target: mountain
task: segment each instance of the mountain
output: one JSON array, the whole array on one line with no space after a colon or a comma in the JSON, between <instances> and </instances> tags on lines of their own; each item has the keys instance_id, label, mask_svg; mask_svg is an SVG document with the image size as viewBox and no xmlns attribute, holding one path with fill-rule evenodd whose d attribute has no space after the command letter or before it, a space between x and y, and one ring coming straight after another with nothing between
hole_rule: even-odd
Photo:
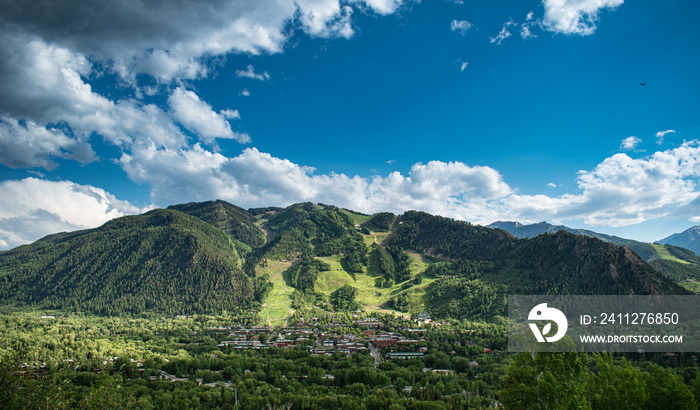
<instances>
[{"instance_id":1,"label":"mountain","mask_svg":"<svg viewBox=\"0 0 700 410\"><path fill-rule=\"evenodd\" d=\"M255 216L244 209L218 199L217 201L195 202L185 204L173 205L167 208L179 211L198 218L221 230L229 236L232 240L241 242L254 249L266 244L266 236L264 231L257 226Z\"/></svg>"},{"instance_id":2,"label":"mountain","mask_svg":"<svg viewBox=\"0 0 700 410\"><path fill-rule=\"evenodd\" d=\"M503 231L415 212L408 212L401 216L403 223L396 233L393 241L404 246L456 259L489 261L494 264L493 273L504 279L516 275L517 281L503 280L504 283L523 283L523 287L514 291L541 292L548 286L564 293L584 293L606 294L629 293L662 293L678 288L669 285L636 254L628 248L585 235L575 234L562 230L528 239L516 239ZM635 273L627 276L620 274L622 270ZM529 276L531 280L524 280L523 276ZM595 281L602 281L599 286Z\"/></svg>"},{"instance_id":3,"label":"mountain","mask_svg":"<svg viewBox=\"0 0 700 410\"><path fill-rule=\"evenodd\" d=\"M553 225L546 222L524 225L518 222L508 222L498 221L486 226L488 227L502 229L507 231L518 238L531 238L544 233L553 233L563 231L577 235L581 235L595 238L621 246L626 246L639 255L644 260L648 262L663 257L653 245L646 243L600 233L588 230L571 228L563 225Z\"/></svg>"},{"instance_id":4,"label":"mountain","mask_svg":"<svg viewBox=\"0 0 700 410\"><path fill-rule=\"evenodd\" d=\"M531 238L544 233L554 233L562 230L573 234L594 237L609 242L613 242L613 239L618 240L624 240L624 239L587 230L570 228L563 225L553 225L543 221L543 222L525 225L518 222L510 221L498 221L486 226L490 228L497 228L505 230L519 238Z\"/></svg>"},{"instance_id":5,"label":"mountain","mask_svg":"<svg viewBox=\"0 0 700 410\"><path fill-rule=\"evenodd\" d=\"M428 267L426 275L443 272L447 278L433 284L430 294L432 312L444 316L459 317L505 315L505 294L686 294L690 292L662 276L627 247L622 247L590 237L572 234L564 231L540 235L531 239L518 239L503 230L484 227L418 212L411 211L400 216L401 223L391 240L392 244L433 256L444 261Z\"/></svg>"},{"instance_id":6,"label":"mountain","mask_svg":"<svg viewBox=\"0 0 700 410\"><path fill-rule=\"evenodd\" d=\"M195 202L169 206L168 209L172 209L198 218L221 230L225 233L233 240L238 240L254 248L262 246L266 241L265 233L257 226L255 217L246 210L222 200L217 201Z\"/></svg>"},{"instance_id":7,"label":"mountain","mask_svg":"<svg viewBox=\"0 0 700 410\"><path fill-rule=\"evenodd\" d=\"M74 310L104 314L136 313L151 309L177 314L255 308L268 323L283 323L288 315L296 310L316 316L330 311L356 309L417 313L426 310L437 317L485 319L505 315L507 294L683 294L688 292L657 272L627 247L562 231L521 240L507 232L414 211L396 215L388 213L365 215L330 205L301 203L284 208L271 207L246 210L222 201L183 204L110 221L99 228L53 235L0 254L0 304ZM342 288L342 303L337 302Z\"/></svg>"},{"instance_id":8,"label":"mountain","mask_svg":"<svg viewBox=\"0 0 700 410\"><path fill-rule=\"evenodd\" d=\"M256 213L261 216L266 216L263 225L270 234L270 242L257 253L258 258L266 258L276 260L292 260L298 258L325 257L343 254L346 259L355 258L365 261L367 250L363 237L355 227L354 220L349 216L349 212L330 205L307 203L300 203L281 209L267 208L265 213Z\"/></svg>"},{"instance_id":9,"label":"mountain","mask_svg":"<svg viewBox=\"0 0 700 410\"><path fill-rule=\"evenodd\" d=\"M599 233L588 230L570 228L562 225L554 225L544 222L528 225L524 225L517 222L506 222L500 221L488 225L488 227L502 229L519 238L531 238L544 233L552 233L562 231L595 238L621 246L626 246L666 277L687 288L695 291L700 289L697 283L700 279L700 257L696 254L681 246L690 242L693 237L700 237L700 227L687 235L677 234L668 238L678 237L687 239L685 241L679 240L675 243L651 244ZM699 241L696 246L700 246Z\"/></svg>"},{"instance_id":10,"label":"mountain","mask_svg":"<svg viewBox=\"0 0 700 410\"><path fill-rule=\"evenodd\" d=\"M189 313L234 309L250 305L254 298L251 280L243 273L239 256L229 237L222 231L199 219L174 210L157 209L142 215L121 217L108 222L99 228L47 236L32 244L18 247L0 255L0 299L4 305L10 304L23 305L33 304L44 308L67 309L104 314L137 313L152 309L174 313Z\"/></svg>"},{"instance_id":11,"label":"mountain","mask_svg":"<svg viewBox=\"0 0 700 410\"><path fill-rule=\"evenodd\" d=\"M689 249L700 256L700 225L690 228L680 233L676 233L658 241L660 244L677 246Z\"/></svg>"}]
</instances>

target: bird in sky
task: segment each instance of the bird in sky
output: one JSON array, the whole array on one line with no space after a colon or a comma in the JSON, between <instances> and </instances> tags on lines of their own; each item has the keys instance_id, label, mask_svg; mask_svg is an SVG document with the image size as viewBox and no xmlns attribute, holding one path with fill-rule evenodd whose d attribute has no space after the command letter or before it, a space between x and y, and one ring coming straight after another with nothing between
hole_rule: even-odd
<instances>
[{"instance_id":1,"label":"bird in sky","mask_svg":"<svg viewBox=\"0 0 700 410\"><path fill-rule=\"evenodd\" d=\"M645 86L647 83L648 82L644 82L640 83L641 86Z\"/></svg>"}]
</instances>

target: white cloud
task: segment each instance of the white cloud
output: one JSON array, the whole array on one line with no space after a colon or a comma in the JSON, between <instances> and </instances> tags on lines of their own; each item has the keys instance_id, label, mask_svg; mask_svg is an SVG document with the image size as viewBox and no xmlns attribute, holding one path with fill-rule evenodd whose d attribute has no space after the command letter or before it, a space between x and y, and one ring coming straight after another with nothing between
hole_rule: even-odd
<instances>
[{"instance_id":1,"label":"white cloud","mask_svg":"<svg viewBox=\"0 0 700 410\"><path fill-rule=\"evenodd\" d=\"M243 96L247 97L251 95L250 91L247 89L243 89L240 93L241 96Z\"/></svg>"},{"instance_id":2,"label":"white cloud","mask_svg":"<svg viewBox=\"0 0 700 410\"><path fill-rule=\"evenodd\" d=\"M83 54L73 52L68 49L48 44L34 37L14 36L3 32L0 36L0 41L3 45L0 49L0 81L3 85L0 89L0 111L14 117L30 118L37 123L53 122L68 115L75 116L93 114L100 111L109 110L113 104L107 99L94 93L89 85L81 79L93 71L92 65Z\"/></svg>"},{"instance_id":3,"label":"white cloud","mask_svg":"<svg viewBox=\"0 0 700 410\"><path fill-rule=\"evenodd\" d=\"M552 183L548 183L547 186L551 188L556 188L557 186L556 184Z\"/></svg>"},{"instance_id":4,"label":"white cloud","mask_svg":"<svg viewBox=\"0 0 700 410\"><path fill-rule=\"evenodd\" d=\"M337 0L184 0L176 3L162 2L144 2L137 0L111 1L91 3L89 7L77 6L74 0L27 0L20 8L9 2L0 2L0 26L25 35L30 35L85 55L95 56L104 62L113 63L115 69L127 79L134 80L134 73L147 73L163 81L178 78L194 78L208 75L207 58L232 53L276 53L282 51L289 36L289 26L298 27L313 36L350 38L353 34L351 26L353 7ZM390 14L403 4L403 0L356 0L349 3L354 7L370 9L377 14Z\"/></svg>"},{"instance_id":5,"label":"white cloud","mask_svg":"<svg viewBox=\"0 0 700 410\"><path fill-rule=\"evenodd\" d=\"M450 25L451 31L455 31L461 33L459 34L463 35L473 27L473 24L468 21L464 20L455 20L457 19L453 20L452 21Z\"/></svg>"},{"instance_id":6,"label":"white cloud","mask_svg":"<svg viewBox=\"0 0 700 410\"><path fill-rule=\"evenodd\" d=\"M334 173L316 174L314 169L249 148L234 158L210 151L197 144L190 148L174 149L136 144L129 154L123 154L119 163L133 181L150 185L153 203L162 206L181 202L223 199L244 207L279 205L283 206L302 201L323 202L369 213L387 210L399 213L413 209L483 224L499 220L518 220L522 222L551 221L582 221L591 226L605 225L615 227L630 225L672 214L686 216L690 221L699 218L700 193L695 182L700 176L700 141L690 141L676 148L636 159L622 153L611 156L589 171L580 171L577 181L578 192L557 196L520 194L506 183L498 171L489 167L467 165L463 163L435 161L414 164L407 175L398 172L367 178ZM10 181L0 184L0 195L10 199L0 212L0 240L15 244L55 231L96 225L116 215L137 212L136 208L97 188L65 182L51 182L31 178L21 181Z\"/></svg>"},{"instance_id":7,"label":"white cloud","mask_svg":"<svg viewBox=\"0 0 700 410\"><path fill-rule=\"evenodd\" d=\"M566 34L576 34L585 36L593 34L597 28L596 23L599 18L599 14L601 10L610 9L614 9L623 4L624 0L544 0L543 3L545 11L543 22L544 27L551 31Z\"/></svg>"},{"instance_id":8,"label":"white cloud","mask_svg":"<svg viewBox=\"0 0 700 410\"><path fill-rule=\"evenodd\" d=\"M538 36L534 35L531 30L529 25L525 24L524 23L521 27L520 34L522 39L533 38Z\"/></svg>"},{"instance_id":9,"label":"white cloud","mask_svg":"<svg viewBox=\"0 0 700 410\"><path fill-rule=\"evenodd\" d=\"M92 67L86 58L67 49L49 45L33 38L27 45L15 37L5 36L7 46L0 49L0 80L4 85L0 90L0 163L12 167L42 167L52 170L57 164L51 159L64 157L85 163L97 160L88 139L94 134L98 134L111 144L127 150L132 144L154 144L159 147L178 148L187 145L187 139L174 121L178 121L198 135L201 140L210 143L216 138L234 139L242 143L249 142L251 137L244 133L233 132L227 119L236 119L241 116L236 110L224 110L219 113L213 112L210 105L193 93L188 94L180 88L172 93L169 100L172 111L169 113L154 105L127 98L114 102L94 92L82 78L91 73ZM63 124L59 130L46 124ZM14 62L11 67L4 66L10 62Z\"/></svg>"},{"instance_id":10,"label":"white cloud","mask_svg":"<svg viewBox=\"0 0 700 410\"><path fill-rule=\"evenodd\" d=\"M674 133L677 131L670 129L668 130L656 132L655 137L656 135L657 143L659 145L663 144L664 138L666 134L670 133Z\"/></svg>"},{"instance_id":11,"label":"white cloud","mask_svg":"<svg viewBox=\"0 0 700 410\"><path fill-rule=\"evenodd\" d=\"M10 248L33 241L51 233L96 227L111 219L128 214L133 214L145 211L115 197L102 189L87 185L81 185L68 181L49 181L31 178L20 180L7 180L0 183L0 195L3 199L3 205L0 209L0 248Z\"/></svg>"},{"instance_id":12,"label":"white cloud","mask_svg":"<svg viewBox=\"0 0 700 410\"><path fill-rule=\"evenodd\" d=\"M376 12L384 15L393 13L405 2L402 0L351 0L351 2L356 3L362 2L371 8Z\"/></svg>"},{"instance_id":13,"label":"white cloud","mask_svg":"<svg viewBox=\"0 0 700 410\"><path fill-rule=\"evenodd\" d=\"M184 202L231 197L227 192L237 187L227 185L235 182L218 170L229 159L218 153L210 152L202 148L198 143L191 148L176 149L162 148L151 146L136 146L128 153L123 153L118 162L132 181L151 185L151 196L155 203L162 206L178 202Z\"/></svg>"},{"instance_id":14,"label":"white cloud","mask_svg":"<svg viewBox=\"0 0 700 410\"><path fill-rule=\"evenodd\" d=\"M176 120L199 136L201 140L211 144L217 138L230 139L234 139L241 143L246 143L251 141L250 137L246 134L241 134L233 132L227 119L236 119L240 118L238 111L230 110L223 110L219 113L214 112L209 104L201 100L198 95L191 91L179 87L170 94L168 102L173 112L173 115Z\"/></svg>"},{"instance_id":15,"label":"white cloud","mask_svg":"<svg viewBox=\"0 0 700 410\"><path fill-rule=\"evenodd\" d=\"M642 141L641 139L635 136L630 136L622 141L621 146L620 144L620 149L627 150L635 150L637 147Z\"/></svg>"},{"instance_id":16,"label":"white cloud","mask_svg":"<svg viewBox=\"0 0 700 410\"><path fill-rule=\"evenodd\" d=\"M199 97L189 103L199 111L188 113L173 108L168 112L154 104L145 104L139 100L144 94L152 96L186 80L207 77L229 53L261 54L282 52L293 30L302 30L313 36L350 38L353 7L380 14L393 13L404 2L396 0L355 1L347 4L338 0L185 0L175 3L144 2L137 0L96 2L87 7L75 4L74 0L26 0L20 8L9 2L0 2L0 112L3 119L1 163L15 167L55 167L55 158L70 158L85 162L95 160L89 140L96 134L127 152L133 144L154 145L161 148L178 149L187 146L187 141L176 121L196 133L200 141L211 142L216 138L232 138L242 142L250 141L248 134L232 132L225 120L234 119L229 112L206 112L210 105ZM129 90L117 101L94 91L87 80L105 75L117 76L121 86L131 86L136 99L128 98ZM269 72L256 73L252 65L238 74L261 80L270 80ZM143 86L138 84L141 73L153 76ZM209 115L213 121L209 124L202 123L203 115ZM25 151L18 149L20 141L27 144ZM49 124L61 124L60 132Z\"/></svg>"},{"instance_id":17,"label":"white cloud","mask_svg":"<svg viewBox=\"0 0 700 410\"><path fill-rule=\"evenodd\" d=\"M349 38L353 36L354 32L351 19L353 11L352 7L348 6L341 6L339 2L319 1L308 1L305 3L315 3L314 12L302 14L299 18L306 32L311 35L329 38L334 38L338 37Z\"/></svg>"},{"instance_id":18,"label":"white cloud","mask_svg":"<svg viewBox=\"0 0 700 410\"><path fill-rule=\"evenodd\" d=\"M606 159L591 171L581 171L577 180L581 194L566 194L554 199L543 195L527 196L514 195L510 198L504 198L501 209L508 217L532 222L549 219L568 220L582 220L591 226L604 225L616 227L630 225L662 217L669 214L684 215L689 218L697 216L697 203L700 193L696 188L695 180L700 176L700 143L692 140L675 149L655 153L650 156L638 159L634 159L625 154L618 154Z\"/></svg>"},{"instance_id":19,"label":"white cloud","mask_svg":"<svg viewBox=\"0 0 700 410\"><path fill-rule=\"evenodd\" d=\"M540 20L536 20L534 16L534 12L530 11L526 16L526 21L519 26L521 26L520 31L520 35L523 40L530 38L535 38L538 36L532 32L532 26L541 26L542 24Z\"/></svg>"},{"instance_id":20,"label":"white cloud","mask_svg":"<svg viewBox=\"0 0 700 410\"><path fill-rule=\"evenodd\" d=\"M464 71L467 67L469 63L466 61L465 61L461 63L460 67L460 71Z\"/></svg>"},{"instance_id":21,"label":"white cloud","mask_svg":"<svg viewBox=\"0 0 700 410\"><path fill-rule=\"evenodd\" d=\"M395 171L389 175L366 178L333 173L316 175L314 169L249 148L240 155L230 158L196 146L192 149L175 150L144 148L122 158L122 166L133 181L152 185L152 201L160 205L196 200L224 199L244 207L279 205L283 206L302 201L323 202L369 213L387 210L398 212L414 209L485 224L501 219L534 222L544 220L582 220L591 225L625 226L660 217L672 212L690 217L698 216L693 201L700 201L694 180L700 176L700 143L693 141L672 150L655 153L649 157L634 159L624 154L617 154L603 161L591 171L581 171L577 180L579 192L556 196L519 194L505 182L498 171L488 167L471 166L458 162L432 161L426 164L414 164L407 176Z\"/></svg>"},{"instance_id":22,"label":"white cloud","mask_svg":"<svg viewBox=\"0 0 700 410\"><path fill-rule=\"evenodd\" d=\"M238 156L230 158L206 150L197 145L191 150L171 150L145 147L123 155L121 165L133 181L152 185L152 200L159 205L195 200L224 199L244 207L278 205L282 206L301 201L332 203L361 211L388 209L401 212L407 209L419 209L446 214L448 209L459 208L460 203L470 203L467 208L484 207L485 202L508 194L513 191L503 182L499 173L488 167L472 167L456 162L446 163L438 161L414 165L407 177L395 172L386 177L363 178L341 174L314 175L314 168L294 164L289 160L277 158L253 148L246 149Z\"/></svg>"},{"instance_id":23,"label":"white cloud","mask_svg":"<svg viewBox=\"0 0 700 410\"><path fill-rule=\"evenodd\" d=\"M497 43L495 44L501 45L504 40L511 36L511 34L508 28L517 24L513 20L509 20L503 24L503 26L501 30L496 37L489 37L491 43Z\"/></svg>"},{"instance_id":24,"label":"white cloud","mask_svg":"<svg viewBox=\"0 0 700 410\"><path fill-rule=\"evenodd\" d=\"M390 160L385 161L385 163L391 165L395 163L395 160L394 159L390 159Z\"/></svg>"},{"instance_id":25,"label":"white cloud","mask_svg":"<svg viewBox=\"0 0 700 410\"><path fill-rule=\"evenodd\" d=\"M167 113L153 105L144 105L136 100L126 99L114 102L94 92L83 78L91 73L92 66L84 56L59 47L47 44L37 39L1 35L4 47L0 47L0 93L1 143L3 147L2 163L9 166L37 167L53 168L56 164L50 159L60 157L89 162L95 159L89 140L95 132L114 145L125 147L136 141L145 141L162 146L180 146L187 141ZM61 124L60 130L46 125Z\"/></svg>"},{"instance_id":26,"label":"white cloud","mask_svg":"<svg viewBox=\"0 0 700 410\"><path fill-rule=\"evenodd\" d=\"M236 75L241 78L248 78L255 79L261 81L268 81L271 77L267 71L260 73L256 73L254 68L252 65L248 65L246 70L237 70Z\"/></svg>"},{"instance_id":27,"label":"white cloud","mask_svg":"<svg viewBox=\"0 0 700 410\"><path fill-rule=\"evenodd\" d=\"M226 110L221 110L220 113L223 117L230 120L231 119L240 119L240 114L238 110L224 109Z\"/></svg>"},{"instance_id":28,"label":"white cloud","mask_svg":"<svg viewBox=\"0 0 700 410\"><path fill-rule=\"evenodd\" d=\"M83 163L88 163L97 160L95 153L89 144L69 137L62 131L55 128L49 129L39 126L31 121L21 123L15 119L4 115L0 115L0 164L13 168L28 167L42 167L47 170L53 170L57 165L51 158L63 158L76 160Z\"/></svg>"}]
</instances>

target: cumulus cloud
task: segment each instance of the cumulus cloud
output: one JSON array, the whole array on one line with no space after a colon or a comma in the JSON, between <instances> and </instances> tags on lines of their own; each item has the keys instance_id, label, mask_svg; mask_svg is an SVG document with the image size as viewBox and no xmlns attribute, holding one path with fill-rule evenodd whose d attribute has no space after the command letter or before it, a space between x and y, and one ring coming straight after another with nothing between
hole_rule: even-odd
<instances>
[{"instance_id":1,"label":"cumulus cloud","mask_svg":"<svg viewBox=\"0 0 700 410\"><path fill-rule=\"evenodd\" d=\"M379 14L384 14L384 15L393 13L405 2L402 0L352 0L351 3L358 3L362 2Z\"/></svg>"},{"instance_id":2,"label":"cumulus cloud","mask_svg":"<svg viewBox=\"0 0 700 410\"><path fill-rule=\"evenodd\" d=\"M188 146L187 137L182 133L178 123L196 134L195 140L210 143L217 138L234 139L243 143L250 141L248 134L232 131L226 120L234 119L233 111L214 112L209 104L197 94L174 93L169 96L170 110L139 100L145 94L151 96L192 79L207 77L229 53L244 53L252 55L282 52L289 37L296 29L320 37L351 37L353 8L380 14L392 13L402 4L402 0L374 0L343 2L336 0L185 0L174 3L132 0L85 3L73 0L27 0L18 8L14 2L0 2L0 115L2 119L2 163L14 167L43 167L49 169L56 165L55 158L70 158L85 162L95 160L89 141L95 134L126 152L135 144L149 145L176 150ZM104 75L118 78L121 86L131 87L135 98L129 98L129 89L117 101L97 92L90 85L90 80ZM261 80L270 80L268 71L258 72L250 65L238 75ZM18 149L19 142L26 143L26 152ZM193 110L187 113L182 110L188 103ZM145 77L149 76L144 87L138 84ZM208 123L202 120L207 116L212 120Z\"/></svg>"},{"instance_id":3,"label":"cumulus cloud","mask_svg":"<svg viewBox=\"0 0 700 410\"><path fill-rule=\"evenodd\" d=\"M57 165L51 158L63 158L76 160L83 163L93 162L97 159L95 153L88 143L78 141L68 136L62 130L55 128L49 129L39 126L31 121L20 122L13 118L0 114L0 164L13 168L28 167L41 167L47 170L53 170Z\"/></svg>"},{"instance_id":4,"label":"cumulus cloud","mask_svg":"<svg viewBox=\"0 0 700 410\"><path fill-rule=\"evenodd\" d=\"M516 24L513 20L509 20L503 24L503 26L501 30L496 37L489 37L491 43L496 43L497 45L501 45L504 40L511 36L511 32L508 29L509 27L517 25Z\"/></svg>"},{"instance_id":5,"label":"cumulus cloud","mask_svg":"<svg viewBox=\"0 0 700 410\"><path fill-rule=\"evenodd\" d=\"M0 47L0 126L0 143L3 148L0 160L3 164L14 167L43 167L50 170L56 165L51 158L69 158L84 162L90 162L96 159L88 140L97 133L110 143L120 147L127 147L137 141L164 146L180 146L186 143L186 139L168 114L155 105L145 105L136 100L126 98L115 102L93 91L91 86L83 79L92 72L92 65L85 56L67 49L48 44L35 38L23 39L3 34L4 47Z\"/></svg>"},{"instance_id":6,"label":"cumulus cloud","mask_svg":"<svg viewBox=\"0 0 700 410\"><path fill-rule=\"evenodd\" d=\"M451 22L450 26L451 30L459 33L463 35L473 27L473 24L468 21L464 20L456 20L456 19Z\"/></svg>"},{"instance_id":7,"label":"cumulus cloud","mask_svg":"<svg viewBox=\"0 0 700 410\"><path fill-rule=\"evenodd\" d=\"M75 0L28 0L20 8L10 2L0 2L0 26L50 42L86 55L92 55L113 63L116 69L127 78L132 78L135 71L150 74L162 80L177 78L192 78L207 74L206 58L234 52L256 54L281 52L289 35L287 30L290 23L315 36L336 37L349 37L353 34L350 22L353 8L348 5L343 6L339 0L204 0L184 0L176 3L130 0L115 2L94 2L87 5ZM357 7L365 7L379 14L393 13L404 1L398 0L356 0L349 3Z\"/></svg>"},{"instance_id":8,"label":"cumulus cloud","mask_svg":"<svg viewBox=\"0 0 700 410\"><path fill-rule=\"evenodd\" d=\"M670 133L674 133L677 131L670 129L668 130L656 132L655 136L656 136L657 141L656 141L659 145L663 144L664 138L666 134Z\"/></svg>"},{"instance_id":9,"label":"cumulus cloud","mask_svg":"<svg viewBox=\"0 0 700 410\"><path fill-rule=\"evenodd\" d=\"M421 209L443 214L453 214L447 210L459 208L461 203L484 207L486 202L510 194L512 190L497 171L488 167L470 167L463 163L434 161L424 164L415 164L407 176L395 172L386 177L377 176L370 178L333 173L315 176L313 168L301 165L261 152L254 148L247 148L238 156L229 158L196 145L192 149L172 150L147 147L122 156L120 163L131 179L139 183L148 183L153 187L152 198L155 204L163 205L185 201L221 198L245 207L277 205L282 206L302 201L325 202L369 212L380 209L389 209L399 212L408 209Z\"/></svg>"},{"instance_id":10,"label":"cumulus cloud","mask_svg":"<svg viewBox=\"0 0 700 410\"><path fill-rule=\"evenodd\" d=\"M82 185L67 181L49 181L33 178L28 178L21 180L7 180L0 183L0 195L3 199L3 205L0 209L0 248L10 248L33 241L51 233L96 227L115 217L142 212L146 210L134 206L101 189L88 185Z\"/></svg>"},{"instance_id":11,"label":"cumulus cloud","mask_svg":"<svg viewBox=\"0 0 700 410\"><path fill-rule=\"evenodd\" d=\"M246 143L251 141L250 137L246 134L241 134L233 132L227 119L236 119L240 118L240 114L236 111L228 109L223 110L219 113L214 112L209 104L201 100L198 95L191 91L179 87L171 93L168 101L173 113L174 118L183 125L201 138L204 142L213 143L216 138L230 139L234 139L241 143Z\"/></svg>"},{"instance_id":12,"label":"cumulus cloud","mask_svg":"<svg viewBox=\"0 0 700 410\"><path fill-rule=\"evenodd\" d=\"M557 219L582 219L590 225L624 226L662 217L672 212L677 215L684 215L690 218L698 216L697 203L700 192L696 188L695 181L700 175L700 143L692 140L675 149L655 153L647 157L635 159L625 154L620 153L606 159L592 170L580 172L577 181L581 194L567 194L557 198L553 198L541 195L533 196L515 196L503 202L503 210L512 216L531 216L528 220Z\"/></svg>"},{"instance_id":13,"label":"cumulus cloud","mask_svg":"<svg viewBox=\"0 0 700 410\"><path fill-rule=\"evenodd\" d=\"M250 148L245 149L238 157L228 157L207 150L198 145L191 149L171 150L148 147L123 156L121 163L133 181L152 185L152 200L159 205L188 201L220 198L245 207L278 205L283 206L302 201L323 202L369 213L387 210L398 212L414 209L485 224L501 219L534 222L544 220L582 220L591 225L623 226L661 217L671 212L697 218L695 202L700 201L694 180L700 176L700 143L692 141L672 150L655 153L647 157L635 159L625 154L618 154L606 159L590 171L581 171L577 177L578 192L557 196L520 194L506 182L498 171L490 167L472 166L463 163L435 161L414 164L406 175L399 172L367 178L334 173L316 174L314 169Z\"/></svg>"},{"instance_id":14,"label":"cumulus cloud","mask_svg":"<svg viewBox=\"0 0 700 410\"><path fill-rule=\"evenodd\" d=\"M630 136L622 141L620 148L624 150L635 150L637 147L642 141L641 139L635 136Z\"/></svg>"},{"instance_id":15,"label":"cumulus cloud","mask_svg":"<svg viewBox=\"0 0 700 410\"><path fill-rule=\"evenodd\" d=\"M699 219L700 192L694 183L700 176L700 141L689 141L676 148L639 158L620 153L607 158L591 170L580 171L577 180L578 191L557 196L520 194L508 184L497 170L483 166L472 166L459 162L433 161L413 164L408 173L393 172L385 176L377 175L368 178L335 173L317 174L315 169L249 147L233 158L211 151L198 144L178 149L138 145L120 158L119 163L133 181L150 185L153 204L160 206L183 202L223 199L244 207L281 206L304 201L329 203L367 213L382 211L402 212L413 209L483 224L505 219L532 222L544 220L567 221L583 221L590 225L624 226L662 217L671 213L684 216L691 220ZM140 210L97 188L65 182L51 182L30 178L22 181L10 181L0 184L0 194L9 199L0 213L0 240L14 244L25 242L50 232L95 226L110 218Z\"/></svg>"},{"instance_id":16,"label":"cumulus cloud","mask_svg":"<svg viewBox=\"0 0 700 410\"><path fill-rule=\"evenodd\" d=\"M268 81L271 77L267 71L260 73L256 73L253 65L248 65L246 70L236 70L236 76L242 78L248 78L255 79L261 81Z\"/></svg>"},{"instance_id":17,"label":"cumulus cloud","mask_svg":"<svg viewBox=\"0 0 700 410\"><path fill-rule=\"evenodd\" d=\"M12 116L30 118L38 123L45 123L69 116L83 116L110 109L114 103L92 91L91 86L82 80L92 72L93 66L84 55L64 48L49 44L37 38L24 36L14 36L3 32L0 36L0 69L0 111Z\"/></svg>"},{"instance_id":18,"label":"cumulus cloud","mask_svg":"<svg viewBox=\"0 0 700 410\"><path fill-rule=\"evenodd\" d=\"M348 38L352 37L354 33L351 19L353 11L352 7L346 5L341 7L340 3L335 1L327 2L318 2L313 13L307 13L303 14L299 17L305 31L311 35L329 38L339 37Z\"/></svg>"},{"instance_id":19,"label":"cumulus cloud","mask_svg":"<svg viewBox=\"0 0 700 410\"><path fill-rule=\"evenodd\" d=\"M602 10L609 9L614 9L623 4L624 0L544 0L543 4L545 10L543 22L544 27L549 30L554 32L566 34L575 34L585 36L593 34L597 28L596 24L599 19L599 14Z\"/></svg>"}]
</instances>

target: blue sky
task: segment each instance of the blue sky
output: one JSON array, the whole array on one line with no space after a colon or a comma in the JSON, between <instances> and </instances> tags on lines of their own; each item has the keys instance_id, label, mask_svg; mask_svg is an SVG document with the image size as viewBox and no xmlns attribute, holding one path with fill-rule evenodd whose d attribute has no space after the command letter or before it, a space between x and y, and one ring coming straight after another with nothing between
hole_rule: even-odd
<instances>
[{"instance_id":1,"label":"blue sky","mask_svg":"<svg viewBox=\"0 0 700 410\"><path fill-rule=\"evenodd\" d=\"M700 135L700 27L693 21L700 7L695 1L550 0L540 1L457 1L347 0L267 1L239 0L183 1L173 6L147 1L99 2L28 0L20 7L0 3L0 240L0 249L7 249L54 232L98 226L111 218L183 202L223 199L244 207L283 206L302 201L329 203L363 212L419 210L484 224L499 220L560 223L651 242L699 223Z\"/></svg>"}]
</instances>

